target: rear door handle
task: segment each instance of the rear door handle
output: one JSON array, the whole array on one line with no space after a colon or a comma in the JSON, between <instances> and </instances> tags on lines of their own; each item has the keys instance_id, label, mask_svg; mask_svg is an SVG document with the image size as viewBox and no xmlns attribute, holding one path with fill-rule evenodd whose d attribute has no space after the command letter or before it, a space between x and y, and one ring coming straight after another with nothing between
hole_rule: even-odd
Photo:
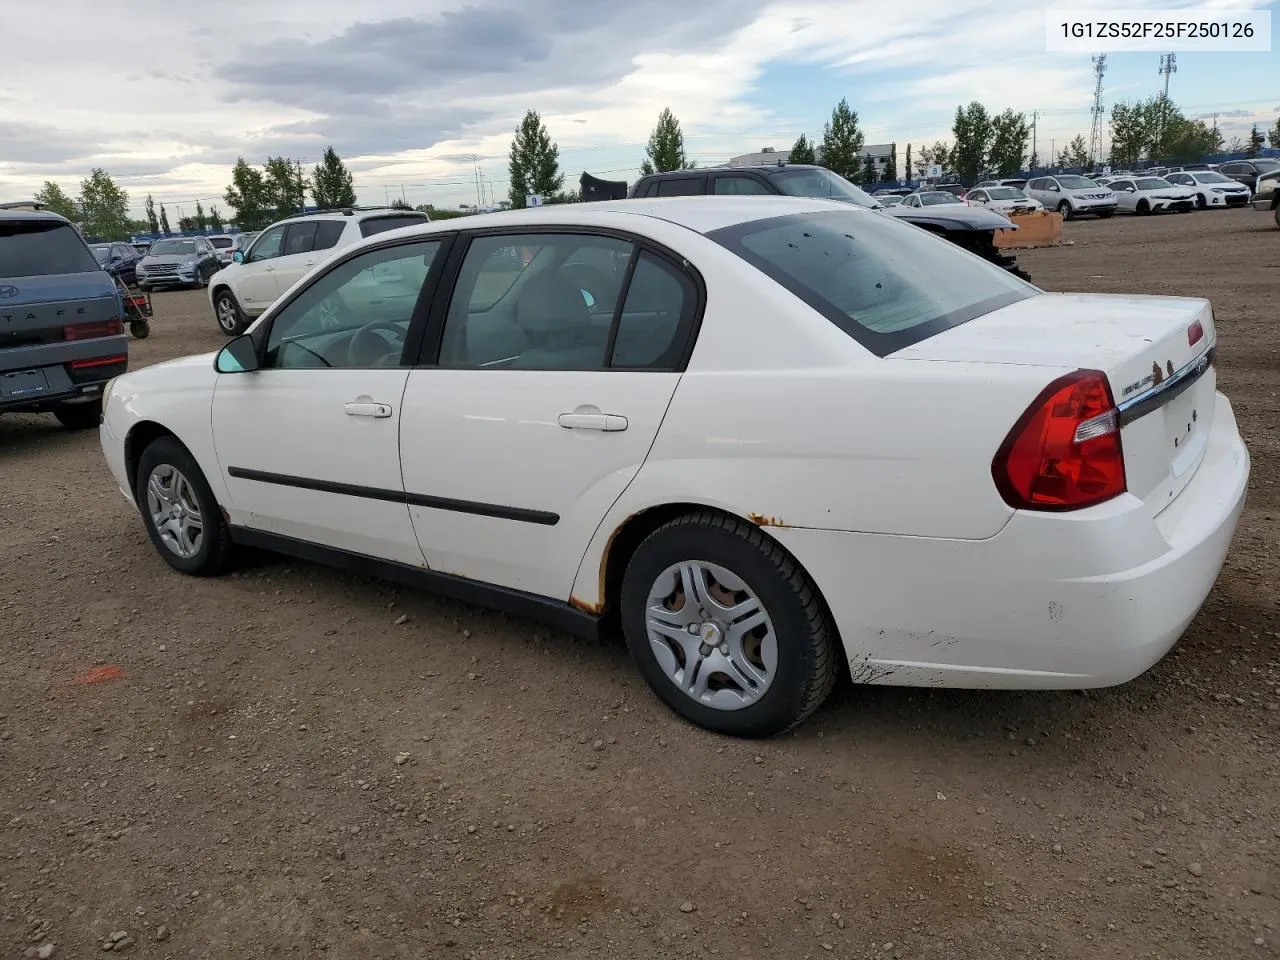
<instances>
[{"instance_id":1,"label":"rear door handle","mask_svg":"<svg viewBox=\"0 0 1280 960\"><path fill-rule=\"evenodd\" d=\"M313 259L311 259L304 262L304 265L309 266L314 265L316 261Z\"/></svg>"},{"instance_id":2,"label":"rear door handle","mask_svg":"<svg viewBox=\"0 0 1280 960\"><path fill-rule=\"evenodd\" d=\"M619 415L575 413L564 413L558 416L558 422L561 427L569 429L581 429L613 432L626 430L628 426L627 418Z\"/></svg>"},{"instance_id":3,"label":"rear door handle","mask_svg":"<svg viewBox=\"0 0 1280 960\"><path fill-rule=\"evenodd\" d=\"M344 411L347 415L377 418L389 418L392 414L392 407L386 404L370 401L351 401L344 404Z\"/></svg>"}]
</instances>

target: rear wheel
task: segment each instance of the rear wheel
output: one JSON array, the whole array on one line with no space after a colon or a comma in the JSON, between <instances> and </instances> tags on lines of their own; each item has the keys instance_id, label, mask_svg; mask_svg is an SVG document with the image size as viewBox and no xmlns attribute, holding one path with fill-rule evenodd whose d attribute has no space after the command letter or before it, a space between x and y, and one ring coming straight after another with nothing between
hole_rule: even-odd
<instances>
[{"instance_id":1,"label":"rear wheel","mask_svg":"<svg viewBox=\"0 0 1280 960\"><path fill-rule=\"evenodd\" d=\"M237 336L245 331L248 325L248 321L230 289L223 288L215 295L215 313L218 324L223 333L228 336Z\"/></svg>"},{"instance_id":2,"label":"rear wheel","mask_svg":"<svg viewBox=\"0 0 1280 960\"><path fill-rule=\"evenodd\" d=\"M680 517L665 524L643 541L629 561L622 583L621 616L627 643L647 684L670 708L689 721L712 731L743 737L769 737L783 732L802 722L822 703L835 683L837 669L835 629L815 586L791 556L753 524L721 514L704 511Z\"/></svg>"},{"instance_id":3,"label":"rear wheel","mask_svg":"<svg viewBox=\"0 0 1280 960\"><path fill-rule=\"evenodd\" d=\"M62 405L54 409L53 414L64 427L74 430L82 430L95 428L100 424L102 409L102 403L100 399L92 402Z\"/></svg>"},{"instance_id":4,"label":"rear wheel","mask_svg":"<svg viewBox=\"0 0 1280 960\"><path fill-rule=\"evenodd\" d=\"M232 550L229 533L218 505L201 470L185 447L171 436L163 436L152 442L142 453L135 480L135 497L154 547L172 568L189 575L211 576L222 572L228 564Z\"/></svg>"}]
</instances>

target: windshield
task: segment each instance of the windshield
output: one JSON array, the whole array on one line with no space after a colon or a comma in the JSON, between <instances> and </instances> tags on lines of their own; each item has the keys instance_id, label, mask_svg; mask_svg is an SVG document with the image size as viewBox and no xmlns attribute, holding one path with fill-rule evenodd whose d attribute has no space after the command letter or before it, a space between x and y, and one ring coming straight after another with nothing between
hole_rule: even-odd
<instances>
[{"instance_id":1,"label":"windshield","mask_svg":"<svg viewBox=\"0 0 1280 960\"><path fill-rule=\"evenodd\" d=\"M1173 184L1162 178L1144 178L1136 181L1136 185L1137 189L1143 191L1150 190L1165 189L1173 187Z\"/></svg>"},{"instance_id":2,"label":"windshield","mask_svg":"<svg viewBox=\"0 0 1280 960\"><path fill-rule=\"evenodd\" d=\"M1268 173L1280 169L1280 161L1268 159L1256 159L1252 161L1257 169L1261 173Z\"/></svg>"},{"instance_id":3,"label":"windshield","mask_svg":"<svg viewBox=\"0 0 1280 960\"><path fill-rule=\"evenodd\" d=\"M844 178L824 168L785 169L772 173L772 180L784 194L800 197L827 198L871 208L881 206L877 200Z\"/></svg>"},{"instance_id":4,"label":"windshield","mask_svg":"<svg viewBox=\"0 0 1280 960\"><path fill-rule=\"evenodd\" d=\"M1210 171L1206 172L1195 172L1190 175L1196 182L1203 183L1229 183L1234 182L1228 177L1215 171Z\"/></svg>"},{"instance_id":5,"label":"windshield","mask_svg":"<svg viewBox=\"0 0 1280 960\"><path fill-rule=\"evenodd\" d=\"M89 251L78 233L70 225L60 221L30 220L0 220L0 278L11 279L36 276L96 272L101 270L101 265Z\"/></svg>"},{"instance_id":6,"label":"windshield","mask_svg":"<svg viewBox=\"0 0 1280 960\"><path fill-rule=\"evenodd\" d=\"M1062 188L1070 190L1089 189L1096 188L1098 185L1093 181L1083 177L1077 176L1060 176L1056 178Z\"/></svg>"},{"instance_id":7,"label":"windshield","mask_svg":"<svg viewBox=\"0 0 1280 960\"><path fill-rule=\"evenodd\" d=\"M953 203L964 203L962 199L948 192L942 191L928 192L919 194L922 205L933 205Z\"/></svg>"},{"instance_id":8,"label":"windshield","mask_svg":"<svg viewBox=\"0 0 1280 960\"><path fill-rule=\"evenodd\" d=\"M208 240L215 248L223 249L227 249L231 248L233 241L231 237L209 237Z\"/></svg>"},{"instance_id":9,"label":"windshield","mask_svg":"<svg viewBox=\"0 0 1280 960\"><path fill-rule=\"evenodd\" d=\"M185 239L170 239L158 241L149 248L149 255L181 255L194 254L197 246L193 240Z\"/></svg>"},{"instance_id":10,"label":"windshield","mask_svg":"<svg viewBox=\"0 0 1280 960\"><path fill-rule=\"evenodd\" d=\"M98 263L104 263L108 261L110 257L110 247L107 245L94 245L90 248Z\"/></svg>"},{"instance_id":11,"label":"windshield","mask_svg":"<svg viewBox=\"0 0 1280 960\"><path fill-rule=\"evenodd\" d=\"M1040 294L1035 287L912 224L856 211L827 211L752 221L709 232L708 236L739 256L804 301L872 352L882 357L1005 305Z\"/></svg>"},{"instance_id":12,"label":"windshield","mask_svg":"<svg viewBox=\"0 0 1280 960\"><path fill-rule=\"evenodd\" d=\"M1021 190L1011 187L995 187L988 190L989 196L993 199L1026 199L1025 195Z\"/></svg>"}]
</instances>

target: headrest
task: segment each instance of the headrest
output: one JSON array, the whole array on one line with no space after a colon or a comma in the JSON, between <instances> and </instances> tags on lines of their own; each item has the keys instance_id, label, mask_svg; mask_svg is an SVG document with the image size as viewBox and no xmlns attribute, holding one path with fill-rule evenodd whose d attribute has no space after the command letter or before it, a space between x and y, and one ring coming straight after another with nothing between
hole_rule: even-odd
<instances>
[{"instance_id":1,"label":"headrest","mask_svg":"<svg viewBox=\"0 0 1280 960\"><path fill-rule=\"evenodd\" d=\"M517 323L529 334L550 334L581 330L591 316L581 292L575 283L553 272L534 278L523 288L518 298L516 314Z\"/></svg>"}]
</instances>

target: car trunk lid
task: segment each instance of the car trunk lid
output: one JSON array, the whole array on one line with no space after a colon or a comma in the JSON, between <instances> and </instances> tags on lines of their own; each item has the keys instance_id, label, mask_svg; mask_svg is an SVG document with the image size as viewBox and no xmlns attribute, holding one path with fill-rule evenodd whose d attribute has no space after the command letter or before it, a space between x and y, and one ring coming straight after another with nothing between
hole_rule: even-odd
<instances>
[{"instance_id":1,"label":"car trunk lid","mask_svg":"<svg viewBox=\"0 0 1280 960\"><path fill-rule=\"evenodd\" d=\"M0 349L57 342L67 339L66 328L101 324L120 317L120 302L115 286L107 273L94 272L17 278L0 281L0 338Z\"/></svg>"},{"instance_id":2,"label":"car trunk lid","mask_svg":"<svg viewBox=\"0 0 1280 960\"><path fill-rule=\"evenodd\" d=\"M891 355L893 359L969 362L1039 366L1054 370L1095 369L1105 373L1119 411L1128 491L1148 503L1155 514L1171 503L1192 478L1203 457L1212 423L1217 378L1212 364L1216 335L1211 305L1203 299L1173 297L1043 293L991 312ZM1046 384L1058 374L1046 372Z\"/></svg>"}]
</instances>

